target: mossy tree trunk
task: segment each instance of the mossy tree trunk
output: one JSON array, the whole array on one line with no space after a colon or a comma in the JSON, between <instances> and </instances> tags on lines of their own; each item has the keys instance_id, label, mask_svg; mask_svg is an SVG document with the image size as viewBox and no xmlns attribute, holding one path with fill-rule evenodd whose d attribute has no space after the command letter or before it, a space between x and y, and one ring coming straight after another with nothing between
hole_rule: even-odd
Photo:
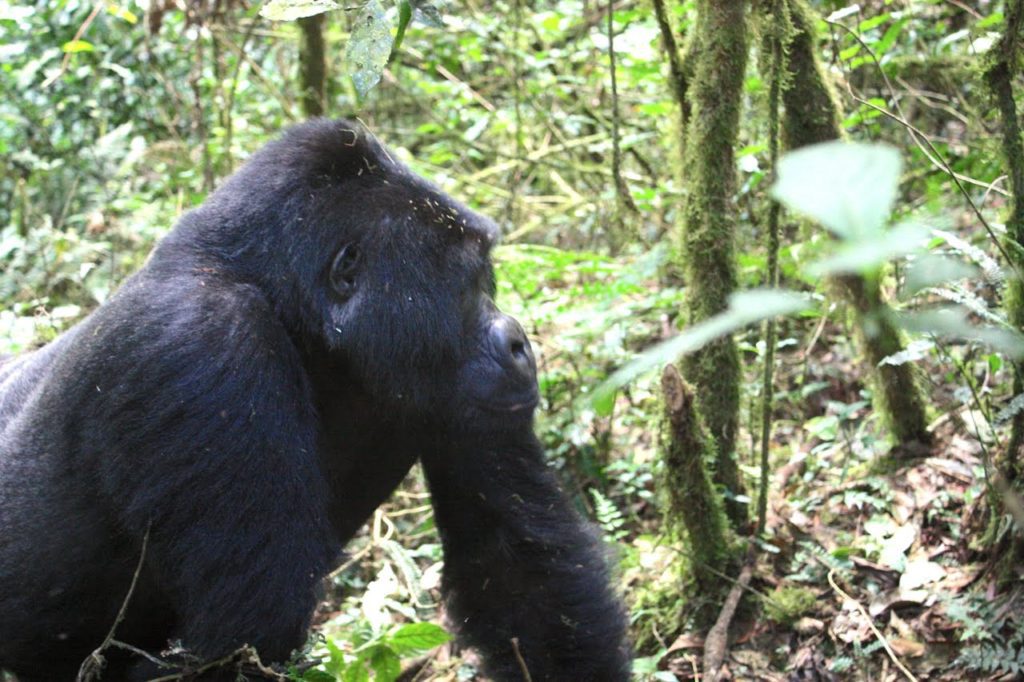
<instances>
[{"instance_id":1,"label":"mossy tree trunk","mask_svg":"<svg viewBox=\"0 0 1024 682\"><path fill-rule=\"evenodd\" d=\"M308 118L325 115L326 107L326 95L327 69L324 34L325 14L320 14L299 19L298 24L300 31L299 58L299 75L300 99L304 115Z\"/></svg>"},{"instance_id":2,"label":"mossy tree trunk","mask_svg":"<svg viewBox=\"0 0 1024 682\"><path fill-rule=\"evenodd\" d=\"M693 581L694 595L699 598L697 605L698 618L708 623L713 619L719 599L728 586L720 576L728 572L734 562L732 535L719 496L713 487L704 464L715 456L715 442L710 437L696 409L693 389L685 383L675 366L669 365L663 370L662 381L667 428L663 438L662 453L664 468L663 488L667 495L666 522L674 532L684 532L689 544L689 571Z\"/></svg>"},{"instance_id":3,"label":"mossy tree trunk","mask_svg":"<svg viewBox=\"0 0 1024 682\"><path fill-rule=\"evenodd\" d=\"M1012 84L1020 75L1020 48L1024 35L1024 2L1020 0L1007 0L1005 10L1005 24L1004 33L989 54L985 71L985 79L999 113L1004 161L1009 173L1013 195L1009 216L1006 221L1005 251L1008 255L1012 271L1005 300L1008 319L1016 329L1024 331L1024 282L1021 278L1024 271L1024 145L1021 138L1022 133ZM1019 496L1024 489L1024 411L1019 411L1012 417L1011 436L1000 470L1009 482L1003 488L998 502L992 503L995 510L1008 508L1007 496ZM1013 585L1024 553L1024 542L1019 533L1013 533L1009 541L1010 545L1003 553L998 570L1000 577ZM1016 361L1013 365L1014 374L1013 389L1015 396L1024 393L1024 362Z\"/></svg>"},{"instance_id":4,"label":"mossy tree trunk","mask_svg":"<svg viewBox=\"0 0 1024 682\"><path fill-rule=\"evenodd\" d=\"M682 164L687 193L683 211L682 253L686 284L686 322L696 324L724 311L736 286L734 242L737 218L735 150L748 48L745 0L700 0L695 34L700 36L700 49L694 52L693 79L688 85L689 117ZM683 359L683 374L695 385L699 410L715 442L715 480L730 493L725 508L736 528L746 523L747 507L733 499L743 491L735 456L741 373L738 351L733 339L727 335Z\"/></svg>"},{"instance_id":5,"label":"mossy tree trunk","mask_svg":"<svg viewBox=\"0 0 1024 682\"><path fill-rule=\"evenodd\" d=\"M1006 222L1005 250L1011 261L1013 273L1009 280L1005 304L1009 320L1017 330L1024 331L1024 282L1020 279L1024 269L1024 146L1021 139L1021 128L1013 91L1013 82L1020 72L1019 54L1020 42L1024 37L1024 12L1021 0L1007 0L1005 11L1005 27L1003 35L990 53L985 72L985 79L999 112L1002 136L1002 151L1010 179L1013 196L1009 215ZM1005 458L1005 475L1011 481L1021 482L1022 474L1022 449L1024 445L1024 411L1018 411L1012 420L1011 435ZM1014 373L1013 390L1015 396L1024 393L1024 363L1018 361L1013 364Z\"/></svg>"},{"instance_id":6,"label":"mossy tree trunk","mask_svg":"<svg viewBox=\"0 0 1024 682\"><path fill-rule=\"evenodd\" d=\"M905 445L928 442L926 407L918 381L916 366L908 362L898 365L880 364L883 359L904 350L904 341L898 329L884 313L883 299L877 282L870 282L859 276L851 275L835 278L833 282L838 293L854 310L860 346L870 368L877 406L897 443ZM842 134L837 103L817 56L813 13L804 0L790 0L789 8L793 29L788 58L789 83L783 94L784 109L783 136L786 146L791 149L841 138Z\"/></svg>"}]
</instances>

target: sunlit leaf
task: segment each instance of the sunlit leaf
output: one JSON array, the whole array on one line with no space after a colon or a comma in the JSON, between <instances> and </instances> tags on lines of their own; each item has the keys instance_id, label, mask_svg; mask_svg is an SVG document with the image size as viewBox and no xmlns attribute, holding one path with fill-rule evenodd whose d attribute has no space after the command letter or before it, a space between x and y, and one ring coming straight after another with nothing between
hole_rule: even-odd
<instances>
[{"instance_id":1,"label":"sunlit leaf","mask_svg":"<svg viewBox=\"0 0 1024 682\"><path fill-rule=\"evenodd\" d=\"M123 7L113 4L107 6L108 13L121 19L132 25L136 24L138 20L137 16L129 10Z\"/></svg>"},{"instance_id":2,"label":"sunlit leaf","mask_svg":"<svg viewBox=\"0 0 1024 682\"><path fill-rule=\"evenodd\" d=\"M785 155L779 162L778 179L772 189L772 195L786 206L819 222L838 236L846 240L872 239L881 231L891 211L895 198L902 165L897 150L886 146L835 141L803 148Z\"/></svg>"},{"instance_id":3,"label":"sunlit leaf","mask_svg":"<svg viewBox=\"0 0 1024 682\"><path fill-rule=\"evenodd\" d=\"M615 372L596 389L591 399L595 411L603 416L611 413L616 391L642 374L676 360L683 355L696 351L715 339L755 322L780 315L792 314L813 307L810 299L805 295L789 291L764 289L739 292L730 297L730 305L726 311L684 330L680 335L658 344L642 353L629 363Z\"/></svg>"},{"instance_id":4,"label":"sunlit leaf","mask_svg":"<svg viewBox=\"0 0 1024 682\"><path fill-rule=\"evenodd\" d=\"M95 48L93 44L84 40L79 39L66 42L61 46L64 53L94 52Z\"/></svg>"},{"instance_id":5,"label":"sunlit leaf","mask_svg":"<svg viewBox=\"0 0 1024 682\"><path fill-rule=\"evenodd\" d=\"M313 16L337 9L341 6L332 0L268 0L260 10L260 15L273 21L289 21L301 18Z\"/></svg>"},{"instance_id":6,"label":"sunlit leaf","mask_svg":"<svg viewBox=\"0 0 1024 682\"><path fill-rule=\"evenodd\" d=\"M390 647L399 654L410 652L428 650L445 643L451 640L451 635L438 625L428 622L405 624L388 636L387 641Z\"/></svg>"},{"instance_id":7,"label":"sunlit leaf","mask_svg":"<svg viewBox=\"0 0 1024 682\"><path fill-rule=\"evenodd\" d=\"M386 16L386 10L380 0L369 0L356 14L353 21L353 30L347 47L345 61L349 66L354 85L360 96L365 96L379 81L390 56L394 42L391 30L391 25Z\"/></svg>"}]
</instances>

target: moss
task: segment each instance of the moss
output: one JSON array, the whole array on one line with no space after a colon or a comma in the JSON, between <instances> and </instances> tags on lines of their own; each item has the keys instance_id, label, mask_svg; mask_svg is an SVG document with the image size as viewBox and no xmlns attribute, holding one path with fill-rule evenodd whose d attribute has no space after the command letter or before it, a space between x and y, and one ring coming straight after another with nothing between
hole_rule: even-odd
<instances>
[{"instance_id":1,"label":"moss","mask_svg":"<svg viewBox=\"0 0 1024 682\"><path fill-rule=\"evenodd\" d=\"M1006 221L1005 251L1016 276L1010 278L1005 303L1008 319L1016 329L1024 331L1024 222L1024 154L1024 146L1021 139L1021 129L1013 89L1013 81L1020 72L1019 55L1019 44L1024 34L1024 11L1021 0L1007 1L1006 29L987 57L984 78L998 110L1002 130L1001 143L1004 161L1009 172L1013 197L1009 216ZM1022 472L1022 448L1024 444L1024 413L1018 412L1013 418L1010 442L1007 449L1005 465L1007 479L1019 482ZM1014 364L1014 395L1024 392L1024 363L1018 362Z\"/></svg>"},{"instance_id":2,"label":"moss","mask_svg":"<svg viewBox=\"0 0 1024 682\"><path fill-rule=\"evenodd\" d=\"M817 606L817 597L813 591L807 588L791 586L779 586L772 592L770 599L764 600L764 614L769 620L789 627L805 615L814 611Z\"/></svg>"},{"instance_id":3,"label":"moss","mask_svg":"<svg viewBox=\"0 0 1024 682\"><path fill-rule=\"evenodd\" d=\"M747 55L745 4L742 0L702 0L698 7L698 21L693 30L700 38L700 48L692 56L694 75L687 92L690 108L682 166L687 188L681 249L686 283L686 315L688 324L696 324L727 309L729 295L736 289L735 238L737 218L734 200L736 191L735 149ZM741 377L738 351L732 337L726 337L683 359L684 374L696 386L700 411L715 442L715 481L736 495L742 491L735 455ZM746 506L732 501L726 508L735 526L746 523Z\"/></svg>"},{"instance_id":4,"label":"moss","mask_svg":"<svg viewBox=\"0 0 1024 682\"><path fill-rule=\"evenodd\" d=\"M916 366L911 363L896 365L881 365L883 359L904 349L904 342L898 329L884 313L886 309L878 286L858 276L845 276L833 280L837 293L852 306L855 313L859 345L869 366L877 408L896 441L901 444L928 443L926 405L919 385ZM811 10L804 0L790 0L790 13L793 29L787 62L790 73L790 85L783 94L785 110L783 133L785 143L791 149L842 138L842 132L839 121L839 110L834 94L817 57Z\"/></svg>"},{"instance_id":5,"label":"moss","mask_svg":"<svg viewBox=\"0 0 1024 682\"><path fill-rule=\"evenodd\" d=\"M667 496L666 517L669 530L686 536L689 548L688 577L692 579L693 595L709 605L716 604L724 583L720 576L729 572L735 565L734 541L723 509L722 501L710 479L704 463L715 456L715 447L695 406L693 389L685 383L675 367L670 365L663 371L662 384L665 400L667 428L662 446L664 472L661 486ZM699 621L713 618L715 613L697 607Z\"/></svg>"}]
</instances>

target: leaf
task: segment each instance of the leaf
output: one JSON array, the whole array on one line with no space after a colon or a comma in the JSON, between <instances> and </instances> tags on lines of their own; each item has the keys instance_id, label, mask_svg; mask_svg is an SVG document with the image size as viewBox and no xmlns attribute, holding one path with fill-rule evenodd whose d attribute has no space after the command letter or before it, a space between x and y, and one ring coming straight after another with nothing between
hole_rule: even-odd
<instances>
[{"instance_id":1,"label":"leaf","mask_svg":"<svg viewBox=\"0 0 1024 682\"><path fill-rule=\"evenodd\" d=\"M907 562L899 581L900 589L909 590L917 589L931 583L939 581L945 577L947 571L940 565L926 559L915 559Z\"/></svg>"},{"instance_id":2,"label":"leaf","mask_svg":"<svg viewBox=\"0 0 1024 682\"><path fill-rule=\"evenodd\" d=\"M941 336L978 341L1014 358L1024 357L1024 337L1018 332L1008 329L982 325L972 325L964 308L956 306L923 311L898 313L895 317L897 324L908 331L920 333L934 333Z\"/></svg>"},{"instance_id":3,"label":"leaf","mask_svg":"<svg viewBox=\"0 0 1024 682\"><path fill-rule=\"evenodd\" d=\"M260 10L259 14L265 18L274 21L288 21L317 15L329 11L339 9L340 5L332 0L269 0Z\"/></svg>"},{"instance_id":4,"label":"leaf","mask_svg":"<svg viewBox=\"0 0 1024 682\"><path fill-rule=\"evenodd\" d=\"M808 271L813 275L849 273L863 273L873 270L891 259L909 254L919 249L930 232L928 227L916 224L902 224L884 232L869 240L850 240L833 255L810 265Z\"/></svg>"},{"instance_id":5,"label":"leaf","mask_svg":"<svg viewBox=\"0 0 1024 682\"><path fill-rule=\"evenodd\" d=\"M414 9L414 19L424 25L436 28L444 28L444 21L438 9L431 3L420 0L412 0L412 5Z\"/></svg>"},{"instance_id":6,"label":"leaf","mask_svg":"<svg viewBox=\"0 0 1024 682\"><path fill-rule=\"evenodd\" d=\"M934 343L925 339L915 339L908 344L906 349L883 358L878 365L886 365L897 366L923 359L934 346Z\"/></svg>"},{"instance_id":7,"label":"leaf","mask_svg":"<svg viewBox=\"0 0 1024 682\"><path fill-rule=\"evenodd\" d=\"M79 39L66 42L61 46L64 53L94 52L95 48L93 44L84 40Z\"/></svg>"},{"instance_id":8,"label":"leaf","mask_svg":"<svg viewBox=\"0 0 1024 682\"><path fill-rule=\"evenodd\" d=\"M112 4L107 6L107 12L112 15L117 17L133 25L137 23L138 19L134 13L127 9L116 5Z\"/></svg>"},{"instance_id":9,"label":"leaf","mask_svg":"<svg viewBox=\"0 0 1024 682\"><path fill-rule=\"evenodd\" d=\"M370 666L375 673L374 682L393 682L401 675L401 664L400 659L397 653L387 646L383 645L378 645L371 651L369 659Z\"/></svg>"},{"instance_id":10,"label":"leaf","mask_svg":"<svg viewBox=\"0 0 1024 682\"><path fill-rule=\"evenodd\" d=\"M995 417L995 424L1000 425L1004 424L1021 412L1024 408L1024 393L1016 395Z\"/></svg>"},{"instance_id":11,"label":"leaf","mask_svg":"<svg viewBox=\"0 0 1024 682\"><path fill-rule=\"evenodd\" d=\"M929 254L915 259L910 262L906 272L906 290L908 294L913 295L923 289L946 283L977 276L980 272L976 267L947 256Z\"/></svg>"},{"instance_id":12,"label":"leaf","mask_svg":"<svg viewBox=\"0 0 1024 682\"><path fill-rule=\"evenodd\" d=\"M851 240L873 239L884 225L894 203L902 165L897 150L887 146L844 142L837 141L806 147L783 156L778 165L778 179L772 189L772 196L788 207L817 221L841 238Z\"/></svg>"},{"instance_id":13,"label":"leaf","mask_svg":"<svg viewBox=\"0 0 1024 682\"><path fill-rule=\"evenodd\" d=\"M387 637L386 642L397 654L427 650L445 643L451 640L451 635L441 627L433 623L423 622L403 625Z\"/></svg>"},{"instance_id":14,"label":"leaf","mask_svg":"<svg viewBox=\"0 0 1024 682\"><path fill-rule=\"evenodd\" d=\"M345 60L350 66L353 82L360 96L364 96L378 83L387 64L394 42L391 31L391 26L386 17L386 10L380 0L368 0L353 21L354 27L347 47Z\"/></svg>"},{"instance_id":15,"label":"leaf","mask_svg":"<svg viewBox=\"0 0 1024 682\"><path fill-rule=\"evenodd\" d=\"M731 296L729 308L722 313L690 327L678 336L658 344L640 354L632 361L615 372L594 391L591 400L593 407L598 414L605 416L611 413L616 391L647 371L676 360L681 356L696 351L715 339L755 322L780 315L792 314L813 307L807 296L791 291L768 289L740 292Z\"/></svg>"}]
</instances>

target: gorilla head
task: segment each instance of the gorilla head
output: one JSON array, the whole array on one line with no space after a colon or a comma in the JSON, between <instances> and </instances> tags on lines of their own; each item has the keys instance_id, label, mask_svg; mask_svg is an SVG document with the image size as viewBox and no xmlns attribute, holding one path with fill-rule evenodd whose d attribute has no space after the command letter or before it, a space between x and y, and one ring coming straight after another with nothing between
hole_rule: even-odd
<instances>
[{"instance_id":1,"label":"gorilla head","mask_svg":"<svg viewBox=\"0 0 1024 682\"><path fill-rule=\"evenodd\" d=\"M259 152L186 222L200 228L186 238L195 239L206 252L245 271L238 275L258 281L289 331L310 353L320 351L342 358L351 379L366 389L381 409L397 409L436 416L439 407L463 397L463 407L486 413L516 412L527 415L536 403L535 369L529 343L518 322L496 310L492 300L496 289L489 255L499 236L495 224L454 200L398 162L361 125L344 122L316 121L294 129Z\"/></svg>"}]
</instances>

